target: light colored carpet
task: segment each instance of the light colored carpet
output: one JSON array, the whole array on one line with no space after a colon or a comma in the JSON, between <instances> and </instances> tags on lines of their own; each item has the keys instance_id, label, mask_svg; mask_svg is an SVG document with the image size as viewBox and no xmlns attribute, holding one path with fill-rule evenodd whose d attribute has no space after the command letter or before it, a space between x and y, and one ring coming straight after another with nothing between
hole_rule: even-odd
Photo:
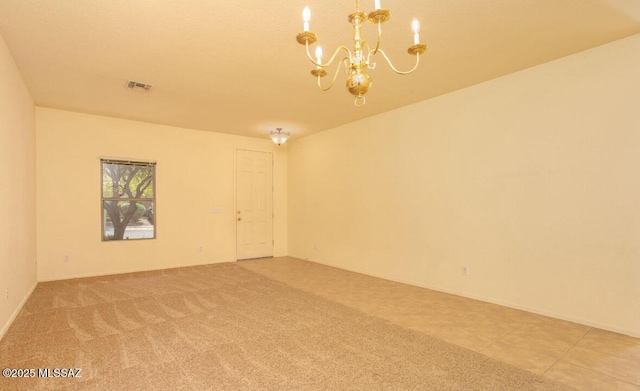
<instances>
[{"instance_id":1,"label":"light colored carpet","mask_svg":"<svg viewBox=\"0 0 640 391\"><path fill-rule=\"evenodd\" d=\"M296 289L230 263L104 277L72 280L39 284L14 323L0 343L0 368L83 368L79 379L56 378L0 379L1 390L290 390L572 390L570 388L471 351L364 314L342 305Z\"/></svg>"}]
</instances>

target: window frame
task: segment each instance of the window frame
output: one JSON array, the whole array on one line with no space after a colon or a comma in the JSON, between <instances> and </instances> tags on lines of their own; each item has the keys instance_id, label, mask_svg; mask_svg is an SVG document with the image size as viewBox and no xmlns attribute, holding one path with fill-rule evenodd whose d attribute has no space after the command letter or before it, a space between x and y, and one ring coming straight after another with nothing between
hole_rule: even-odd
<instances>
[{"instance_id":1,"label":"window frame","mask_svg":"<svg viewBox=\"0 0 640 391\"><path fill-rule=\"evenodd\" d=\"M139 160L112 158L100 158L100 182L101 180L100 190L101 242L108 242L134 241L145 240L153 240L157 239L157 230L156 207L157 203L156 190L156 186L157 172L156 167L157 163L154 161ZM106 211L104 207L104 201L125 201L127 200L138 202L152 202L153 208L153 237L145 238L107 240L105 234ZM104 176L104 164L115 164L139 166L152 167L152 190L153 198L107 197L104 196L104 188L103 184Z\"/></svg>"}]
</instances>

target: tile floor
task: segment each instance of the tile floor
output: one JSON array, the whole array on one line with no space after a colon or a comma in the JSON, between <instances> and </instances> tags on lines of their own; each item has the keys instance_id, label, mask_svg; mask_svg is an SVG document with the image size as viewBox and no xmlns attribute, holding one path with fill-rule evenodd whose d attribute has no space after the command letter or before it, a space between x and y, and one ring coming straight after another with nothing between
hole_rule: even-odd
<instances>
[{"instance_id":1,"label":"tile floor","mask_svg":"<svg viewBox=\"0 0 640 391\"><path fill-rule=\"evenodd\" d=\"M630 337L582 325L453 295L389 281L292 258L284 257L262 260L241 261L239 265L295 287L321 296L397 324L479 352L493 358L532 372L557 380L580 390L621 390L640 391L640 339Z\"/></svg>"}]
</instances>

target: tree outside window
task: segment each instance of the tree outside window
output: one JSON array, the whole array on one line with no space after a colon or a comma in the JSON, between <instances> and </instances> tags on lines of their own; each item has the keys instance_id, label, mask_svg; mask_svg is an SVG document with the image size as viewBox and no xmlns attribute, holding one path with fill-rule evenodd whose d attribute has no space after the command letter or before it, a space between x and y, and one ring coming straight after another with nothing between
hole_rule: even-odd
<instances>
[{"instance_id":1,"label":"tree outside window","mask_svg":"<svg viewBox=\"0 0 640 391\"><path fill-rule=\"evenodd\" d=\"M155 239L155 163L107 160L101 160L102 174L102 235L103 241L143 239Z\"/></svg>"}]
</instances>

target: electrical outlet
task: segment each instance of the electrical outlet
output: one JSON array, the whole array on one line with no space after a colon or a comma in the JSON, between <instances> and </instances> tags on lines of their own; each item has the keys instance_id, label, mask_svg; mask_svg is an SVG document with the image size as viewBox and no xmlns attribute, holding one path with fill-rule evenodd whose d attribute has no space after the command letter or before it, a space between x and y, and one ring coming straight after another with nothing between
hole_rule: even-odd
<instances>
[{"instance_id":1,"label":"electrical outlet","mask_svg":"<svg viewBox=\"0 0 640 391\"><path fill-rule=\"evenodd\" d=\"M202 252L203 251L203 247L201 244L199 247L199 251Z\"/></svg>"},{"instance_id":2,"label":"electrical outlet","mask_svg":"<svg viewBox=\"0 0 640 391\"><path fill-rule=\"evenodd\" d=\"M64 262L68 262L69 260L69 256L70 255L66 254L64 256Z\"/></svg>"},{"instance_id":3,"label":"electrical outlet","mask_svg":"<svg viewBox=\"0 0 640 391\"><path fill-rule=\"evenodd\" d=\"M469 271L468 267L464 266L462 269L462 275L464 276L468 276L469 272Z\"/></svg>"}]
</instances>

